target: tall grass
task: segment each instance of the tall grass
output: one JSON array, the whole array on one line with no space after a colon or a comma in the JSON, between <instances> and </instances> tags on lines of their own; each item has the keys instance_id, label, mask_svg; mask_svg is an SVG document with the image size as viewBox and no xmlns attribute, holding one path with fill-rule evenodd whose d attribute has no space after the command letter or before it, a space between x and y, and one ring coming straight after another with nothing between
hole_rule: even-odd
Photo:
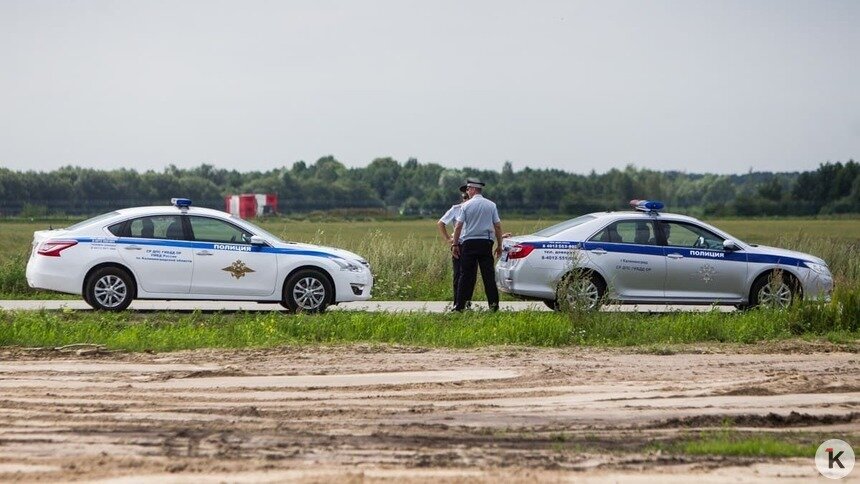
<instances>
[{"instance_id":1,"label":"tall grass","mask_svg":"<svg viewBox=\"0 0 860 484\"><path fill-rule=\"evenodd\" d=\"M450 250L440 239L433 220L349 222L307 222L274 218L262 222L263 227L288 240L340 247L358 253L369 260L376 279L373 291L373 298L383 300L444 300L452 298L451 280L452 276ZM745 238L746 233L760 233L761 240L754 241L810 253L827 261L839 286L860 284L860 239L855 237L860 231L860 223L851 220L827 221L811 220L771 220L759 223L752 221L725 221L739 237ZM45 224L1 223L0 229L0 298L30 298L47 297L29 289L24 276L26 257L33 230L46 228ZM502 221L506 229L518 234L526 234L552 223L532 220ZM473 300L485 300L481 283L476 285ZM769 228L766 232L757 232L762 226Z\"/></svg>"},{"instance_id":2,"label":"tall grass","mask_svg":"<svg viewBox=\"0 0 860 484\"><path fill-rule=\"evenodd\" d=\"M625 346L715 342L749 343L799 337L831 340L855 346L859 334L857 309L838 311L838 305L815 306L810 304L789 311L761 310L733 313L712 312L659 315L620 313L584 313L573 321L569 314L546 312L476 312L464 314L380 313L333 311L320 315L291 315L280 312L230 313L121 313L65 311L0 312L0 346L53 347L78 343L100 344L114 349L166 351L201 348L272 347L286 345L374 343L415 346L462 348L501 345L556 347L573 345L594 346Z\"/></svg>"},{"instance_id":3,"label":"tall grass","mask_svg":"<svg viewBox=\"0 0 860 484\"><path fill-rule=\"evenodd\" d=\"M319 315L288 315L278 312L264 313L213 314L193 313L189 314L161 313L142 315L129 313L24 311L0 313L0 346L53 347L79 343L100 344L110 348L134 351L150 350L161 351L201 348L234 348L313 344L375 343L454 348L493 345L562 346L570 342L570 327L561 315L550 313L528 313L525 318L519 313L434 314L420 313L374 313L335 311Z\"/></svg>"},{"instance_id":4,"label":"tall grass","mask_svg":"<svg viewBox=\"0 0 860 484\"><path fill-rule=\"evenodd\" d=\"M837 286L860 284L860 240L851 241L833 237L811 235L803 231L793 234L778 235L771 245L812 254L825 260L832 271Z\"/></svg>"},{"instance_id":5,"label":"tall grass","mask_svg":"<svg viewBox=\"0 0 860 484\"><path fill-rule=\"evenodd\" d=\"M655 315L639 313L614 313L571 310L566 313L572 328L572 343L584 345L617 346L706 342L723 342L746 343L795 337L824 337L837 342L855 342L860 332L860 287L838 287L829 303L802 301L785 310L761 308L740 312L683 312Z\"/></svg>"},{"instance_id":6,"label":"tall grass","mask_svg":"<svg viewBox=\"0 0 860 484\"><path fill-rule=\"evenodd\" d=\"M26 281L26 271L27 253L19 252L9 257L0 260L0 294L9 297L26 297L31 295L31 291Z\"/></svg>"}]
</instances>

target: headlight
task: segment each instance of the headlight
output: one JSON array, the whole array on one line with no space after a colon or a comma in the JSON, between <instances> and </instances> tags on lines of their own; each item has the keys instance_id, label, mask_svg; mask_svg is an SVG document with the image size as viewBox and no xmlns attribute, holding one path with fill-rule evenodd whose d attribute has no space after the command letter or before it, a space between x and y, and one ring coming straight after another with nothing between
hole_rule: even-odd
<instances>
[{"instance_id":1,"label":"headlight","mask_svg":"<svg viewBox=\"0 0 860 484\"><path fill-rule=\"evenodd\" d=\"M362 272L362 267L357 263L343 259L331 259L343 270L354 272Z\"/></svg>"},{"instance_id":2,"label":"headlight","mask_svg":"<svg viewBox=\"0 0 860 484\"><path fill-rule=\"evenodd\" d=\"M805 262L805 265L810 268L814 272L823 275L830 275L830 272L827 266L823 264L819 264L810 262Z\"/></svg>"}]
</instances>

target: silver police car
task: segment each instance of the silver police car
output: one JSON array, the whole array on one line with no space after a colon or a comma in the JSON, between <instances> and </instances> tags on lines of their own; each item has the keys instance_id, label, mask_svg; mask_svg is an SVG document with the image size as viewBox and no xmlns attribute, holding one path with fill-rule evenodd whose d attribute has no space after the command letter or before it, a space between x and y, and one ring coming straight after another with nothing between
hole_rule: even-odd
<instances>
[{"instance_id":1,"label":"silver police car","mask_svg":"<svg viewBox=\"0 0 860 484\"><path fill-rule=\"evenodd\" d=\"M564 300L593 310L606 300L622 304L709 304L732 305L743 308L759 305L786 307L799 298L828 300L833 288L832 276L824 260L805 253L746 243L717 228L689 216L661 212L663 204L655 201L633 200L634 211L592 213L557 224L529 235L504 239L502 256L496 266L497 285L501 291L523 298L541 300L554 309Z\"/></svg>"}]
</instances>

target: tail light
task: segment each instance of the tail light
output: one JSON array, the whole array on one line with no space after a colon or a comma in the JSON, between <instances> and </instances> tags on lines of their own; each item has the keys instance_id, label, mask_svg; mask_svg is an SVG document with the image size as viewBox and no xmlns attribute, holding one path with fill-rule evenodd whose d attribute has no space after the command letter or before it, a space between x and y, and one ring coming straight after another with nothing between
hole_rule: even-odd
<instances>
[{"instance_id":1,"label":"tail light","mask_svg":"<svg viewBox=\"0 0 860 484\"><path fill-rule=\"evenodd\" d=\"M519 259L527 257L535 248L532 244L516 244L509 249L507 257L509 260L514 259Z\"/></svg>"},{"instance_id":2,"label":"tail light","mask_svg":"<svg viewBox=\"0 0 860 484\"><path fill-rule=\"evenodd\" d=\"M55 241L47 241L41 244L37 252L40 255L54 257L59 257L62 251L77 244L78 242L74 240L57 240Z\"/></svg>"}]
</instances>

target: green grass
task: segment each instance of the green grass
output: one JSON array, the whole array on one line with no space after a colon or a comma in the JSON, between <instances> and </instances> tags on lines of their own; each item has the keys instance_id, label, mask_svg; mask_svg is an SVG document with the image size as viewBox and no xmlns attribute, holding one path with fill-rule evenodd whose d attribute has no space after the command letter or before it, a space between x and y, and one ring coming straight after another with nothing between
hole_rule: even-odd
<instances>
[{"instance_id":1,"label":"green grass","mask_svg":"<svg viewBox=\"0 0 860 484\"><path fill-rule=\"evenodd\" d=\"M733 313L712 312L659 315L620 313L563 313L530 311L493 313L478 311L464 314L398 313L376 313L345 311L331 311L321 315L291 315L280 312L226 313L156 313L69 311L0 312L0 346L54 347L78 343L100 344L112 349L134 351L170 351L182 349L268 347L295 345L369 343L430 347L464 348L503 345L554 347L574 345L606 347L619 346L641 346L661 352L672 352L666 345L708 342L729 343L750 343L798 338L831 340L854 347L860 335L860 305L850 306L860 299L860 291L841 293L829 304L802 304L786 311L764 309Z\"/></svg>"},{"instance_id":2,"label":"green grass","mask_svg":"<svg viewBox=\"0 0 860 484\"><path fill-rule=\"evenodd\" d=\"M264 228L288 240L334 246L355 252L369 259L376 277L373 293L375 300L451 300L451 272L450 251L437 232L435 219L359 221L311 221L270 218L259 222ZM809 219L718 220L713 223L747 242L768 244L810 253L828 261L838 286L860 280L860 220L846 219ZM24 269L33 231L48 228L47 222L0 221L0 298L39 298L47 296L29 289L24 278ZM557 220L503 220L504 230L525 235L552 224ZM485 300L483 288L477 284L474 300Z\"/></svg>"},{"instance_id":3,"label":"green grass","mask_svg":"<svg viewBox=\"0 0 860 484\"><path fill-rule=\"evenodd\" d=\"M782 441L770 436L761 436L727 440L720 438L712 438L689 442L680 446L680 453L688 455L712 455L758 457L805 457L814 456L817 448L817 444L802 444Z\"/></svg>"},{"instance_id":4,"label":"green grass","mask_svg":"<svg viewBox=\"0 0 860 484\"><path fill-rule=\"evenodd\" d=\"M794 433L776 434L749 434L728 429L718 431L702 432L691 438L684 438L667 445L658 445L654 447L673 454L692 455L749 457L776 458L799 457L814 458L818 446L824 439L813 438L807 435Z\"/></svg>"},{"instance_id":5,"label":"green grass","mask_svg":"<svg viewBox=\"0 0 860 484\"><path fill-rule=\"evenodd\" d=\"M137 314L130 313L22 311L0 313L0 346L53 347L79 343L100 344L112 349L135 351L169 351L182 349L268 347L287 345L377 343L435 347L473 347L490 345L561 346L570 343L570 327L561 315L552 313L477 313L471 314L377 313L334 311L321 315L288 315L278 312L234 313L230 314L172 313Z\"/></svg>"}]
</instances>

